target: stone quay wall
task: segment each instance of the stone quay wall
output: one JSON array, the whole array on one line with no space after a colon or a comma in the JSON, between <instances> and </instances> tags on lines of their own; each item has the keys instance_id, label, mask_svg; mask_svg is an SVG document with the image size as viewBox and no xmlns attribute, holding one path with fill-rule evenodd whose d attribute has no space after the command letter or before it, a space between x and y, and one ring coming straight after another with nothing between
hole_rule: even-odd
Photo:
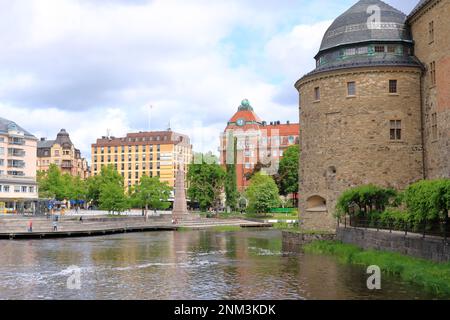
<instances>
[{"instance_id":1,"label":"stone quay wall","mask_svg":"<svg viewBox=\"0 0 450 320\"><path fill-rule=\"evenodd\" d=\"M336 239L336 234L310 234L294 232L284 231L282 233L282 243L284 251L298 251L301 247L303 245L316 241L324 240L331 241Z\"/></svg>"},{"instance_id":2,"label":"stone quay wall","mask_svg":"<svg viewBox=\"0 0 450 320\"><path fill-rule=\"evenodd\" d=\"M428 237L424 238L420 235L416 234L410 234L406 235L402 232L397 232L379 231L372 229L349 228L339 227L337 231L336 239L347 244L352 244L364 249L372 249L384 251L389 251L424 259L431 260L437 262L446 262L450 261L450 238L446 242L443 238L433 237Z\"/></svg>"}]
</instances>

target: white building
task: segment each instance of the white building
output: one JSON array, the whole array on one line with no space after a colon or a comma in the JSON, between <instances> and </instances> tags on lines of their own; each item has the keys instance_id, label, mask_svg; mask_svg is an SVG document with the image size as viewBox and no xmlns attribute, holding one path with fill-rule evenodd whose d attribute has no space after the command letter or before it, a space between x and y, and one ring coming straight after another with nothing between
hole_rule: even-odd
<instances>
[{"instance_id":1,"label":"white building","mask_svg":"<svg viewBox=\"0 0 450 320\"><path fill-rule=\"evenodd\" d=\"M38 198L38 190L36 180L36 162L37 138L22 128L12 121L0 117L0 214L11 213L34 213L36 209L36 205Z\"/></svg>"}]
</instances>

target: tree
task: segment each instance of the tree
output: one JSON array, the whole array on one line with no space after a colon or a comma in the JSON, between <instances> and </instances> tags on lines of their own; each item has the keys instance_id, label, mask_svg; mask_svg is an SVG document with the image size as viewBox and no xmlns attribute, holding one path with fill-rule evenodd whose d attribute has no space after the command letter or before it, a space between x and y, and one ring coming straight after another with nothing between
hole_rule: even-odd
<instances>
[{"instance_id":1,"label":"tree","mask_svg":"<svg viewBox=\"0 0 450 320\"><path fill-rule=\"evenodd\" d=\"M70 175L68 179L68 177L62 175L59 167L54 164L51 164L46 172L41 171L37 173L37 178L39 189L39 196L45 198L49 198L59 200L63 200L69 198L69 190L71 186Z\"/></svg>"},{"instance_id":2,"label":"tree","mask_svg":"<svg viewBox=\"0 0 450 320\"><path fill-rule=\"evenodd\" d=\"M232 159L227 159L226 170L225 188L226 200L226 205L231 208L234 212L238 207L238 200L239 194L237 190L237 178L236 174L237 152L237 138L233 138L234 147L234 151L232 155Z\"/></svg>"},{"instance_id":3,"label":"tree","mask_svg":"<svg viewBox=\"0 0 450 320\"><path fill-rule=\"evenodd\" d=\"M188 174L187 176L189 185L188 196L192 199L190 200L198 203L202 211L205 211L212 207L218 208L220 201L220 196L223 189L226 173L224 169L219 164L207 164L204 159L199 163L189 165Z\"/></svg>"},{"instance_id":4,"label":"tree","mask_svg":"<svg viewBox=\"0 0 450 320\"><path fill-rule=\"evenodd\" d=\"M123 189L123 177L119 173L112 164L108 166L104 166L101 171L99 175L95 176L89 177L86 182L86 187L87 199L91 201L96 204L98 204L100 199L100 195L102 187L103 186L109 183L115 184L119 186Z\"/></svg>"},{"instance_id":5,"label":"tree","mask_svg":"<svg viewBox=\"0 0 450 320\"><path fill-rule=\"evenodd\" d=\"M130 208L130 202L125 194L123 186L120 185L113 181L108 181L101 185L100 189L99 200L101 210L106 210L114 214L115 212L120 213Z\"/></svg>"},{"instance_id":6,"label":"tree","mask_svg":"<svg viewBox=\"0 0 450 320\"><path fill-rule=\"evenodd\" d=\"M289 147L284 153L283 157L280 162L279 167L278 174L276 178L278 186L279 186L280 194L286 196L289 194L294 194L298 193L299 185L298 186L299 176L299 158L300 150L298 145Z\"/></svg>"},{"instance_id":7,"label":"tree","mask_svg":"<svg viewBox=\"0 0 450 320\"><path fill-rule=\"evenodd\" d=\"M145 175L141 177L140 184L136 186L132 194L132 199L134 200L134 204L146 210L150 209L155 210L163 210L169 208L170 204L168 201L172 188L166 183L161 182L158 177L151 178Z\"/></svg>"},{"instance_id":8,"label":"tree","mask_svg":"<svg viewBox=\"0 0 450 320\"><path fill-rule=\"evenodd\" d=\"M279 190L275 182L272 177L259 173L253 176L247 189L246 193L249 203L249 211L259 213L267 213L270 209L278 207L280 204Z\"/></svg>"}]
</instances>

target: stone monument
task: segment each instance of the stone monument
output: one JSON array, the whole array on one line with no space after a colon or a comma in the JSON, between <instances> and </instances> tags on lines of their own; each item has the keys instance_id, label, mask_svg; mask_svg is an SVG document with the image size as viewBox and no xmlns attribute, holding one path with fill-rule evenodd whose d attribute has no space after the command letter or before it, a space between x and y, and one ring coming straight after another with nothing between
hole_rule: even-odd
<instances>
[{"instance_id":1,"label":"stone monument","mask_svg":"<svg viewBox=\"0 0 450 320\"><path fill-rule=\"evenodd\" d=\"M189 217L189 213L187 208L187 204L185 186L185 175L183 169L182 171L183 166L181 166L176 175L175 190L175 197L172 215L174 219L180 220Z\"/></svg>"}]
</instances>

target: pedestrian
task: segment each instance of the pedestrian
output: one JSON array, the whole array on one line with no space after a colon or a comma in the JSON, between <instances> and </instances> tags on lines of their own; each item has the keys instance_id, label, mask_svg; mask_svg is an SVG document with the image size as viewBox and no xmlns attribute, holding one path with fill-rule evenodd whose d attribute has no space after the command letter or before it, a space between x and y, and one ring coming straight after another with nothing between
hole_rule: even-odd
<instances>
[{"instance_id":1,"label":"pedestrian","mask_svg":"<svg viewBox=\"0 0 450 320\"><path fill-rule=\"evenodd\" d=\"M56 220L54 221L53 222L53 231L56 232L58 228L58 224Z\"/></svg>"},{"instance_id":2,"label":"pedestrian","mask_svg":"<svg viewBox=\"0 0 450 320\"><path fill-rule=\"evenodd\" d=\"M33 223L31 219L28 224L28 232L32 232L33 227Z\"/></svg>"},{"instance_id":3,"label":"pedestrian","mask_svg":"<svg viewBox=\"0 0 450 320\"><path fill-rule=\"evenodd\" d=\"M83 223L83 216L80 216L80 222Z\"/></svg>"}]
</instances>

